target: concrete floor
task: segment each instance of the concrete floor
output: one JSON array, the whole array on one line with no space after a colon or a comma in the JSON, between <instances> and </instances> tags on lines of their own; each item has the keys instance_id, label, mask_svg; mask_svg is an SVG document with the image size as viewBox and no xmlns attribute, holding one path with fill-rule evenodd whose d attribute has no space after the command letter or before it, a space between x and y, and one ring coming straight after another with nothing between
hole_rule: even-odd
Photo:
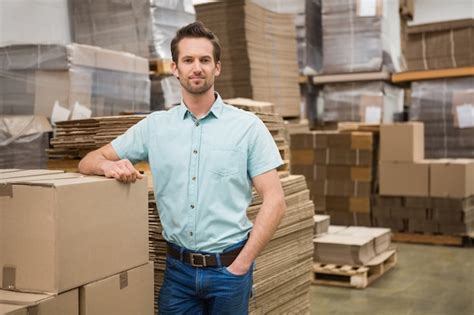
<instances>
[{"instance_id":1,"label":"concrete floor","mask_svg":"<svg viewBox=\"0 0 474 315\"><path fill-rule=\"evenodd\" d=\"M419 245L396 243L398 250L398 264L391 270L365 289L354 289L325 286L311 286L311 314L318 315L330 314L335 315L346 315L371 314L384 315L398 314L411 315L425 314L434 315L474 315L474 248L463 248L443 246Z\"/></svg>"}]
</instances>

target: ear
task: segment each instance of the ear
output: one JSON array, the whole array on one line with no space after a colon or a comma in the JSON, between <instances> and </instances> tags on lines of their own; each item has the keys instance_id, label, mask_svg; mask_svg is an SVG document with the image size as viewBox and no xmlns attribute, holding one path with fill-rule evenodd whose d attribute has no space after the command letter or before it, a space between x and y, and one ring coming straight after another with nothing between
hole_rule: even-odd
<instances>
[{"instance_id":1,"label":"ear","mask_svg":"<svg viewBox=\"0 0 474 315\"><path fill-rule=\"evenodd\" d=\"M215 76L219 76L221 71L221 63L219 60L216 64L215 71Z\"/></svg>"},{"instance_id":2,"label":"ear","mask_svg":"<svg viewBox=\"0 0 474 315\"><path fill-rule=\"evenodd\" d=\"M171 64L171 69L172 73L175 77L179 79L179 74L177 64L173 61Z\"/></svg>"}]
</instances>

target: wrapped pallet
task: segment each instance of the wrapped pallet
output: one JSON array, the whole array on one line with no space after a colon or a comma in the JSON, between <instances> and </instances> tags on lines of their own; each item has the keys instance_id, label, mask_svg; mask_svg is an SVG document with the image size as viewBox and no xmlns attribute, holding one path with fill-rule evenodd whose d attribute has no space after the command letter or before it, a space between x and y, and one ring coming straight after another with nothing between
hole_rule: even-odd
<instances>
[{"instance_id":1,"label":"wrapped pallet","mask_svg":"<svg viewBox=\"0 0 474 315\"><path fill-rule=\"evenodd\" d=\"M51 126L45 116L12 116L0 115L0 169L14 168L19 169L37 169L46 167L47 159L46 150L49 145L49 134L52 130Z\"/></svg>"},{"instance_id":2,"label":"wrapped pallet","mask_svg":"<svg viewBox=\"0 0 474 315\"><path fill-rule=\"evenodd\" d=\"M170 42L179 28L190 23L195 20L195 11L191 0L166 1L160 0L152 0L148 1L136 0L115 1L111 0L89 1L74 0L70 3L73 40L79 43L93 45L105 48L129 52L147 58L171 59Z\"/></svg>"},{"instance_id":3,"label":"wrapped pallet","mask_svg":"<svg viewBox=\"0 0 474 315\"><path fill-rule=\"evenodd\" d=\"M399 6L398 0L374 0L370 1L358 0L322 0L323 63L323 72L329 74L333 73L368 72L381 71L383 66L393 71L401 71L400 35Z\"/></svg>"},{"instance_id":4,"label":"wrapped pallet","mask_svg":"<svg viewBox=\"0 0 474 315\"><path fill-rule=\"evenodd\" d=\"M372 123L388 123L396 120L396 116L403 112L404 90L397 87L381 81L370 81L368 82L340 83L328 84L324 85L322 92L322 97L324 108L322 118L323 122L329 122L350 121Z\"/></svg>"},{"instance_id":5,"label":"wrapped pallet","mask_svg":"<svg viewBox=\"0 0 474 315\"><path fill-rule=\"evenodd\" d=\"M417 81L412 83L412 105L410 108L410 120L423 122L425 127L425 158L470 158L474 157L474 119L472 115L474 100L474 77L466 77L464 78L452 78L435 80Z\"/></svg>"},{"instance_id":6,"label":"wrapped pallet","mask_svg":"<svg viewBox=\"0 0 474 315\"><path fill-rule=\"evenodd\" d=\"M32 44L46 43L49 44L59 44L63 45L71 43L70 22L68 11L68 0L2 0L0 7L0 18L2 29L0 36L0 47L11 45Z\"/></svg>"},{"instance_id":7,"label":"wrapped pallet","mask_svg":"<svg viewBox=\"0 0 474 315\"><path fill-rule=\"evenodd\" d=\"M16 45L0 48L0 114L11 115L42 115L51 118L54 108L60 106L65 112L70 111L73 118L118 114L123 111L134 111L149 110L150 98L150 85L148 65L147 60L131 54L102 49L97 47L74 44L67 45ZM65 114L63 118L67 119L70 114Z\"/></svg>"}]
</instances>

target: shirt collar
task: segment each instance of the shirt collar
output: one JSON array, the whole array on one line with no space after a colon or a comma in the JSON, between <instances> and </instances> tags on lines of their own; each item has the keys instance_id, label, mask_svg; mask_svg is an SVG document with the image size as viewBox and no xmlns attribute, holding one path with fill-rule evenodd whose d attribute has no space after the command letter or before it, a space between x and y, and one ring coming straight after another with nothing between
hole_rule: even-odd
<instances>
[{"instance_id":1,"label":"shirt collar","mask_svg":"<svg viewBox=\"0 0 474 315\"><path fill-rule=\"evenodd\" d=\"M214 91L215 97L215 101L211 107L210 111L204 117L208 116L209 114L213 114L215 118L219 118L222 114L223 109L224 107L224 103L222 99L218 93ZM188 113L191 114L191 113L186 106L183 101L182 99L181 102L178 108L178 113L180 118L184 119L187 117Z\"/></svg>"}]
</instances>

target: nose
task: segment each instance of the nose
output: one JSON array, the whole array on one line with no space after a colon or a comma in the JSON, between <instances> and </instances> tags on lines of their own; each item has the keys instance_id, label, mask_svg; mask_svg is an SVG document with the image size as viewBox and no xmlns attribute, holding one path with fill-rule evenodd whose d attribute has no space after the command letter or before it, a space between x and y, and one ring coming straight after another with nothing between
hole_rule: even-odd
<instances>
[{"instance_id":1,"label":"nose","mask_svg":"<svg viewBox=\"0 0 474 315\"><path fill-rule=\"evenodd\" d=\"M193 64L193 72L196 73L200 73L202 70L201 64L199 60L195 60Z\"/></svg>"}]
</instances>

